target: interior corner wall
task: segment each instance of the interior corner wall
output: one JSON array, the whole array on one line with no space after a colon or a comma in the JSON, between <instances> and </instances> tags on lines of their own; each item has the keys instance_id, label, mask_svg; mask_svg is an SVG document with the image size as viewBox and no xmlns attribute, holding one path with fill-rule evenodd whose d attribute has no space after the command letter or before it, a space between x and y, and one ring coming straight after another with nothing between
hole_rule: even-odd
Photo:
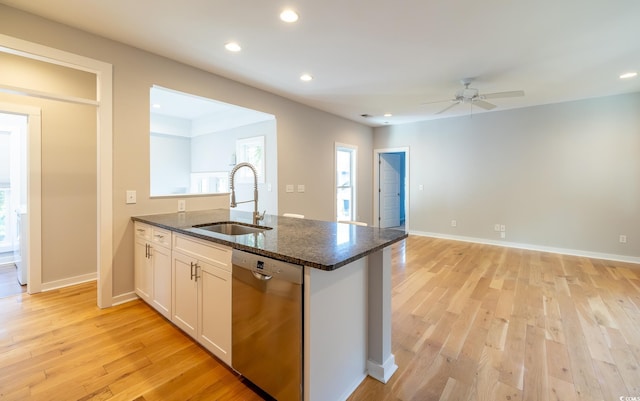
<instances>
[{"instance_id":1,"label":"interior corner wall","mask_svg":"<svg viewBox=\"0 0 640 401\"><path fill-rule=\"evenodd\" d=\"M520 244L640 258L640 105L640 92L615 96L436 120L374 129L374 148L410 147L410 231L414 232ZM506 225L506 238L502 240L494 228L495 224ZM619 242L619 235L627 235L627 244ZM451 227L451 220L456 220L457 226Z\"/></svg>"},{"instance_id":2,"label":"interior corner wall","mask_svg":"<svg viewBox=\"0 0 640 401\"><path fill-rule=\"evenodd\" d=\"M172 198L150 198L149 149L149 91L152 84L272 114L277 118L278 174L278 212L297 211L315 219L334 220L334 141L352 144L359 146L359 174L358 209L363 220L370 220L372 211L372 128L309 107L270 93L159 56L50 21L0 4L0 29L3 34L113 64L113 253L113 296L134 292L133 263L133 228L130 216L177 211L177 201ZM187 211L229 206L228 196L199 196L186 198ZM285 193L285 184L305 184L306 192ZM137 190L137 204L125 204L126 190ZM50 240L51 235L43 235L43 242Z\"/></svg>"}]
</instances>

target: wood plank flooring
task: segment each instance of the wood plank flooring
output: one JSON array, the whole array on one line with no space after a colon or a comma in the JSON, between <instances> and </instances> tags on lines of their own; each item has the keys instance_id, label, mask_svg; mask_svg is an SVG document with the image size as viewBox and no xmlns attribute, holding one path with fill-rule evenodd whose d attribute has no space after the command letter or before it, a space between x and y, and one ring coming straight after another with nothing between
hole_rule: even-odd
<instances>
[{"instance_id":1,"label":"wood plank flooring","mask_svg":"<svg viewBox=\"0 0 640 401\"><path fill-rule=\"evenodd\" d=\"M17 279L17 274L16 270L15 265L11 264L0 264L0 298L2 298L26 292L26 285L21 286Z\"/></svg>"},{"instance_id":2,"label":"wood plank flooring","mask_svg":"<svg viewBox=\"0 0 640 401\"><path fill-rule=\"evenodd\" d=\"M499 400L572 401L619 400L623 397L640 397L640 265L412 236L404 244L393 247L393 349L399 369L386 386L368 377L351 396L348 401L445 400L495 401Z\"/></svg>"},{"instance_id":3,"label":"wood plank flooring","mask_svg":"<svg viewBox=\"0 0 640 401\"><path fill-rule=\"evenodd\" d=\"M640 396L640 265L613 262L413 236L393 247L393 349L399 369L386 385L367 377L348 401L445 400L608 400ZM104 310L97 309L95 282L30 296L22 294L0 299L0 400L262 400L266 396L241 379L144 303L137 301Z\"/></svg>"}]
</instances>

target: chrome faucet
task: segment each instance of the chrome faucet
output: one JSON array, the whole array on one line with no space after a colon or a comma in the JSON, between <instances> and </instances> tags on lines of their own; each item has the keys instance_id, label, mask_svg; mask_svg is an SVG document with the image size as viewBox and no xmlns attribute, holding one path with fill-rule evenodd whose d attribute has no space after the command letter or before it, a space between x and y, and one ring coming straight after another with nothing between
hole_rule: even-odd
<instances>
[{"instance_id":1,"label":"chrome faucet","mask_svg":"<svg viewBox=\"0 0 640 401\"><path fill-rule=\"evenodd\" d=\"M236 208L238 203L243 203L254 202L253 224L257 224L259 221L263 220L265 215L266 211L261 215L258 210L258 193L257 176L258 174L256 168L251 164L247 162L241 162L234 166L230 173L230 181L231 199L230 208ZM235 194L234 179L235 174L241 167L247 167L251 169L253 173L254 179L254 199L240 202L236 202Z\"/></svg>"}]
</instances>

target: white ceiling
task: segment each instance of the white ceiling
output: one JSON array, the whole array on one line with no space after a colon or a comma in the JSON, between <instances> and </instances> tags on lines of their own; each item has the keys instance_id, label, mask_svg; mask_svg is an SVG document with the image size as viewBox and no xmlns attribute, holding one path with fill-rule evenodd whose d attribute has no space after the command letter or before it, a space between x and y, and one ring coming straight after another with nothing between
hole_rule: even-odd
<instances>
[{"instance_id":1,"label":"white ceiling","mask_svg":"<svg viewBox=\"0 0 640 401\"><path fill-rule=\"evenodd\" d=\"M434 115L449 103L421 104L429 101L450 99L461 86L458 80L469 77L475 78L472 86L484 93L525 90L524 98L491 99L498 110L640 91L640 77L622 80L617 77L626 71L640 71L640 0L396 0L226 0L108 0L0 0L4 4L195 66L341 116L370 125L394 124L467 114L470 106L460 105L440 115ZM284 24L277 16L287 6L299 12L300 18L296 24ZM223 45L230 40L238 41L244 49L239 53L229 53ZM301 73L312 73L314 80L306 83L299 80ZM383 113L393 113L393 117L383 117ZM485 112L474 106L474 113Z\"/></svg>"}]
</instances>

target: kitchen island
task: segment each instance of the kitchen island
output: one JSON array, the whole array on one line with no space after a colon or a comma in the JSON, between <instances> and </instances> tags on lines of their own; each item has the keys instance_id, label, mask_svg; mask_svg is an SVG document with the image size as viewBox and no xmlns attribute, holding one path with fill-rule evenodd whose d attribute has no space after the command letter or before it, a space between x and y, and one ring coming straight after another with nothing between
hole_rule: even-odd
<instances>
[{"instance_id":1,"label":"kitchen island","mask_svg":"<svg viewBox=\"0 0 640 401\"><path fill-rule=\"evenodd\" d=\"M259 233L233 236L210 231L197 226L223 222L252 223L252 213L225 209L209 210L133 217L133 220L186 236L262 256L303 266L304 271L303 326L303 400L344 400L351 394L367 374L385 383L397 368L391 349L391 264L390 245L407 237L403 231L358 226L347 224L268 215L258 224L267 228Z\"/></svg>"}]
</instances>

